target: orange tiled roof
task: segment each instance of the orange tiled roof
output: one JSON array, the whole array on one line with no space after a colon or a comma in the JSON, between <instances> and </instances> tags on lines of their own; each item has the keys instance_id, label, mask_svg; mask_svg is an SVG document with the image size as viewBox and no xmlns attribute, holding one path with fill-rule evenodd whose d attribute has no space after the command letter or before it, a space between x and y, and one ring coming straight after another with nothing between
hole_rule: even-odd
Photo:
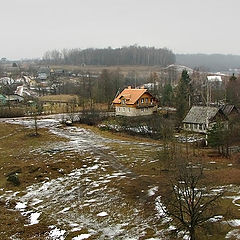
<instances>
[{"instance_id":1,"label":"orange tiled roof","mask_svg":"<svg viewBox=\"0 0 240 240\"><path fill-rule=\"evenodd\" d=\"M135 104L138 99L145 93L147 92L147 89L135 89L127 88L123 90L113 101L114 104L118 104L121 103L121 98L125 98L126 102L126 104Z\"/></svg>"}]
</instances>

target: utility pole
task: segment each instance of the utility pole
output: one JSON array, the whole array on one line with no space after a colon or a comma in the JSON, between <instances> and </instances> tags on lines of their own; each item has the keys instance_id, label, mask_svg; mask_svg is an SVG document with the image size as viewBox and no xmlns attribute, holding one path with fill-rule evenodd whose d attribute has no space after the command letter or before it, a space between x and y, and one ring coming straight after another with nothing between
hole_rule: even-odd
<instances>
[{"instance_id":1,"label":"utility pole","mask_svg":"<svg viewBox=\"0 0 240 240\"><path fill-rule=\"evenodd\" d=\"M206 107L207 105L206 110L206 147L208 144L208 137L207 132L209 125L209 116L208 112L209 108L208 110L209 106L209 83L207 78L207 96Z\"/></svg>"}]
</instances>

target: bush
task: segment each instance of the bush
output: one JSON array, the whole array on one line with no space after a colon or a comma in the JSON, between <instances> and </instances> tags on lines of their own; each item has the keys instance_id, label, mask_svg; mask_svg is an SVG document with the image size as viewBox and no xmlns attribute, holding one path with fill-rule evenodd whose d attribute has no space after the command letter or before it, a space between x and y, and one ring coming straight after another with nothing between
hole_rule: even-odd
<instances>
[{"instance_id":1,"label":"bush","mask_svg":"<svg viewBox=\"0 0 240 240\"><path fill-rule=\"evenodd\" d=\"M11 182L14 186L19 186L20 185L20 181L16 173L12 174L11 174L7 177L7 181Z\"/></svg>"},{"instance_id":2,"label":"bush","mask_svg":"<svg viewBox=\"0 0 240 240\"><path fill-rule=\"evenodd\" d=\"M12 108L4 107L0 107L0 118L6 118L17 117L21 117L25 116L25 109L20 107L10 107Z\"/></svg>"},{"instance_id":3,"label":"bush","mask_svg":"<svg viewBox=\"0 0 240 240\"><path fill-rule=\"evenodd\" d=\"M146 136L157 139L168 139L172 137L173 133L173 122L158 115L150 115L152 116L147 116L129 117L119 116L111 120L100 125L100 128L103 129L108 130L125 132L132 135L139 135Z\"/></svg>"},{"instance_id":4,"label":"bush","mask_svg":"<svg viewBox=\"0 0 240 240\"><path fill-rule=\"evenodd\" d=\"M90 125L90 126L97 125L108 118L109 117L105 115L98 111L93 110L91 111L82 111L84 112L80 115L79 116L79 123Z\"/></svg>"}]
</instances>

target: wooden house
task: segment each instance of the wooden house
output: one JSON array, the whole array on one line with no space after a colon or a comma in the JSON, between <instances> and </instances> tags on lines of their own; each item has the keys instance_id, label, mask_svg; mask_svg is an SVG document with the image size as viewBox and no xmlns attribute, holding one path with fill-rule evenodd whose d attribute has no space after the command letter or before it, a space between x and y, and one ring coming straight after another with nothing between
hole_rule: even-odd
<instances>
[{"instance_id":1,"label":"wooden house","mask_svg":"<svg viewBox=\"0 0 240 240\"><path fill-rule=\"evenodd\" d=\"M237 117L239 117L240 115L240 113L236 106L231 104L227 104L220 107L220 108L223 112L225 115L226 116L230 119Z\"/></svg>"},{"instance_id":2,"label":"wooden house","mask_svg":"<svg viewBox=\"0 0 240 240\"><path fill-rule=\"evenodd\" d=\"M153 95L147 91L147 89L142 88L138 89L134 89L129 86L129 87L125 89L113 100L113 104L115 108L116 115L127 116L137 116L150 115L157 111L157 102Z\"/></svg>"},{"instance_id":3,"label":"wooden house","mask_svg":"<svg viewBox=\"0 0 240 240\"><path fill-rule=\"evenodd\" d=\"M24 101L24 97L16 94L12 94L10 95L6 95L6 101L12 103L19 103Z\"/></svg>"},{"instance_id":4,"label":"wooden house","mask_svg":"<svg viewBox=\"0 0 240 240\"><path fill-rule=\"evenodd\" d=\"M190 110L186 116L183 121L183 127L185 131L189 131L201 133L206 133L208 129L210 129L215 125L217 121L226 122L228 119L225 115L222 110L216 107L197 106L193 106Z\"/></svg>"}]
</instances>

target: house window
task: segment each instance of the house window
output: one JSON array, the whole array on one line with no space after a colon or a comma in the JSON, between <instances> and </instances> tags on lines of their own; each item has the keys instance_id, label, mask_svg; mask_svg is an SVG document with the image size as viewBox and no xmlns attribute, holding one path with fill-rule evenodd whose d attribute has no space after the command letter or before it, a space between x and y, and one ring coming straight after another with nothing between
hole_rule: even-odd
<instances>
[{"instance_id":1,"label":"house window","mask_svg":"<svg viewBox=\"0 0 240 240\"><path fill-rule=\"evenodd\" d=\"M125 104L125 100L120 101L123 103L121 104Z\"/></svg>"},{"instance_id":2,"label":"house window","mask_svg":"<svg viewBox=\"0 0 240 240\"><path fill-rule=\"evenodd\" d=\"M141 101L141 103L144 103L144 98L142 98Z\"/></svg>"},{"instance_id":3,"label":"house window","mask_svg":"<svg viewBox=\"0 0 240 240\"><path fill-rule=\"evenodd\" d=\"M131 110L131 108L128 108L129 113Z\"/></svg>"},{"instance_id":4,"label":"house window","mask_svg":"<svg viewBox=\"0 0 240 240\"><path fill-rule=\"evenodd\" d=\"M148 103L148 98L145 98L145 102Z\"/></svg>"},{"instance_id":5,"label":"house window","mask_svg":"<svg viewBox=\"0 0 240 240\"><path fill-rule=\"evenodd\" d=\"M125 112L125 107L121 108L123 109L123 112Z\"/></svg>"},{"instance_id":6,"label":"house window","mask_svg":"<svg viewBox=\"0 0 240 240\"><path fill-rule=\"evenodd\" d=\"M137 104L139 104L139 100L137 100Z\"/></svg>"},{"instance_id":7,"label":"house window","mask_svg":"<svg viewBox=\"0 0 240 240\"><path fill-rule=\"evenodd\" d=\"M121 108L118 108L119 113L121 110Z\"/></svg>"}]
</instances>

